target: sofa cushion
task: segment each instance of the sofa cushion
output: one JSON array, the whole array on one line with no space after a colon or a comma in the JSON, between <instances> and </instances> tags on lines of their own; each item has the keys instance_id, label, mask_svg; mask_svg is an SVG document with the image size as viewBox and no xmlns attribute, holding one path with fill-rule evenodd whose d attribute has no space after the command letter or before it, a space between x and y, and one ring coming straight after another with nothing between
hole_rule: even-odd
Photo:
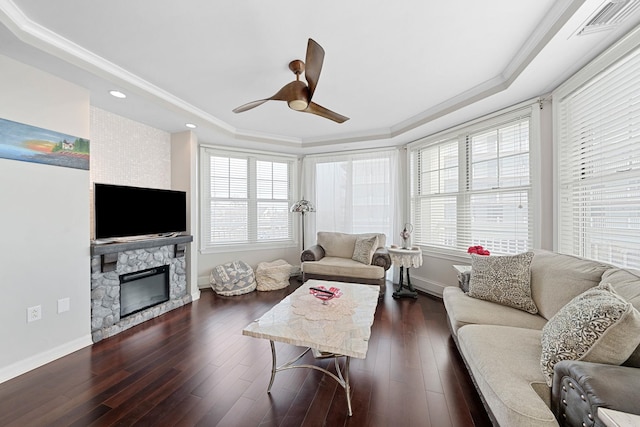
<instances>
[{"instance_id":1,"label":"sofa cushion","mask_svg":"<svg viewBox=\"0 0 640 427\"><path fill-rule=\"evenodd\" d=\"M384 247L386 243L386 236L382 233L346 234L348 233L332 232L321 232L323 231L317 233L317 244L321 246L325 252L325 256L347 258L351 259L354 253L356 238L359 236L365 237L378 236L378 247Z\"/></svg>"},{"instance_id":2,"label":"sofa cushion","mask_svg":"<svg viewBox=\"0 0 640 427\"><path fill-rule=\"evenodd\" d=\"M530 266L533 256L532 252L509 256L486 256L471 254L472 272L469 284L469 296L519 309L533 314L537 313L537 308L531 296L530 279Z\"/></svg>"},{"instance_id":3,"label":"sofa cushion","mask_svg":"<svg viewBox=\"0 0 640 427\"><path fill-rule=\"evenodd\" d=\"M365 237L361 236L357 236L356 238L354 251L352 255L353 260L367 265L371 264L372 257L374 253L378 247L378 237L374 235Z\"/></svg>"},{"instance_id":4,"label":"sofa cushion","mask_svg":"<svg viewBox=\"0 0 640 427\"><path fill-rule=\"evenodd\" d=\"M303 272L307 274L314 274L332 276L339 276L369 279L379 279L385 277L385 271L382 267L371 265L366 265L351 259L351 257L346 258L338 257L326 256L318 261L308 262L304 262L302 265Z\"/></svg>"},{"instance_id":5,"label":"sofa cushion","mask_svg":"<svg viewBox=\"0 0 640 427\"><path fill-rule=\"evenodd\" d=\"M453 334L456 335L459 328L468 324L481 324L510 326L541 330L547 320L540 316L535 314L531 314L521 310L470 297L466 294L458 287L450 286L443 289L443 299L451 329Z\"/></svg>"},{"instance_id":6,"label":"sofa cushion","mask_svg":"<svg viewBox=\"0 0 640 427\"><path fill-rule=\"evenodd\" d=\"M317 244L323 248L325 252L325 256L334 257L347 258L351 259L355 248L356 234L351 234L332 232L317 232Z\"/></svg>"},{"instance_id":7,"label":"sofa cushion","mask_svg":"<svg viewBox=\"0 0 640 427\"><path fill-rule=\"evenodd\" d=\"M615 292L633 305L636 309L640 310L640 271L631 269L611 268L604 272L600 284L610 284Z\"/></svg>"},{"instance_id":8,"label":"sofa cushion","mask_svg":"<svg viewBox=\"0 0 640 427\"><path fill-rule=\"evenodd\" d=\"M542 329L542 354L540 364L549 386L553 383L553 365L562 360L576 360L619 365L628 358L640 343L640 313L632 305L616 294L608 284L602 284L586 291L572 300L555 315L549 321Z\"/></svg>"},{"instance_id":9,"label":"sofa cushion","mask_svg":"<svg viewBox=\"0 0 640 427\"><path fill-rule=\"evenodd\" d=\"M640 310L640 271L630 269L612 268L605 271L602 277L601 283L610 283L614 290L627 301L634 305L636 309ZM624 364L626 366L631 366L640 368L640 344Z\"/></svg>"},{"instance_id":10,"label":"sofa cushion","mask_svg":"<svg viewBox=\"0 0 640 427\"><path fill-rule=\"evenodd\" d=\"M531 265L531 288L532 296L540 314L548 320L573 298L590 288L597 286L600 281L602 275L610 266L602 263L568 255L560 254L548 251L536 250Z\"/></svg>"},{"instance_id":11,"label":"sofa cushion","mask_svg":"<svg viewBox=\"0 0 640 427\"><path fill-rule=\"evenodd\" d=\"M557 422L550 408L550 390L539 367L539 356L541 351L540 330L490 325L466 325L458 330L459 348L476 383L499 425L504 426L535 427L552 426L557 427Z\"/></svg>"}]
</instances>

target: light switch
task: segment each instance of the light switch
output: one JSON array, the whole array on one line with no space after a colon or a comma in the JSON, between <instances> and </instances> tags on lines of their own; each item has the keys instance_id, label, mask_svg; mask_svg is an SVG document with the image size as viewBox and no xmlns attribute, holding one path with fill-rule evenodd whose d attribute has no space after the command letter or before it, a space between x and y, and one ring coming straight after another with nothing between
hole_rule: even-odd
<instances>
[{"instance_id":1,"label":"light switch","mask_svg":"<svg viewBox=\"0 0 640 427\"><path fill-rule=\"evenodd\" d=\"M69 311L70 309L70 298L64 298L58 300L58 314Z\"/></svg>"}]
</instances>

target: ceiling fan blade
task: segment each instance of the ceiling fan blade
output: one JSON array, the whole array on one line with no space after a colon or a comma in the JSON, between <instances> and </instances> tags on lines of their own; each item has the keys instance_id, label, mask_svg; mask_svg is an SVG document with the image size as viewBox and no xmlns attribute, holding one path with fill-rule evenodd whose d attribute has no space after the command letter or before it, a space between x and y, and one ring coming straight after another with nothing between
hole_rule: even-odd
<instances>
[{"instance_id":1,"label":"ceiling fan blade","mask_svg":"<svg viewBox=\"0 0 640 427\"><path fill-rule=\"evenodd\" d=\"M315 103L310 102L307 108L303 111L308 113L315 114L320 116L334 121L338 123L342 123L350 119L349 118L341 115L325 108Z\"/></svg>"},{"instance_id":2,"label":"ceiling fan blade","mask_svg":"<svg viewBox=\"0 0 640 427\"><path fill-rule=\"evenodd\" d=\"M266 99L265 99L253 101L238 107L232 110L234 113L238 113L246 111L259 106L269 100L269 98L268 98Z\"/></svg>"},{"instance_id":3,"label":"ceiling fan blade","mask_svg":"<svg viewBox=\"0 0 640 427\"><path fill-rule=\"evenodd\" d=\"M322 68L325 53L323 48L316 42L313 39L309 38L308 43L305 62L305 78L307 81L309 89L309 100L311 100L319 79Z\"/></svg>"},{"instance_id":4,"label":"ceiling fan blade","mask_svg":"<svg viewBox=\"0 0 640 427\"><path fill-rule=\"evenodd\" d=\"M302 82L296 80L287 84L283 87L274 95L268 99L273 100L279 100L288 102L293 100L298 99L300 91L306 90L306 85Z\"/></svg>"},{"instance_id":5,"label":"ceiling fan blade","mask_svg":"<svg viewBox=\"0 0 640 427\"><path fill-rule=\"evenodd\" d=\"M280 89L276 94L271 97L265 99L253 101L236 108L232 110L234 113L238 113L246 111L259 106L266 102L271 100L284 101L289 101L295 99L301 88L306 88L306 85L302 82L294 81L289 83Z\"/></svg>"}]
</instances>

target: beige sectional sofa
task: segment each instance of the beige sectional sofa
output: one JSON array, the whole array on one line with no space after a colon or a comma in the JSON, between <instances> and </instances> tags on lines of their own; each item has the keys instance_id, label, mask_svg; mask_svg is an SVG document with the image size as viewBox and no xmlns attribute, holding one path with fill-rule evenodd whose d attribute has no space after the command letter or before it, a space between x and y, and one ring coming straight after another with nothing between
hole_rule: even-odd
<instances>
[{"instance_id":1,"label":"beige sectional sofa","mask_svg":"<svg viewBox=\"0 0 640 427\"><path fill-rule=\"evenodd\" d=\"M391 259L385 246L387 237L381 233L354 234L334 232L317 232L317 243L304 251L301 255L303 278L303 282L309 279L326 280L379 285L380 289L380 295L384 294L386 286L385 272L391 267ZM355 254L357 244L361 248L360 242L373 242L369 252L359 257Z\"/></svg>"},{"instance_id":2,"label":"beige sectional sofa","mask_svg":"<svg viewBox=\"0 0 640 427\"><path fill-rule=\"evenodd\" d=\"M546 251L535 251L530 266L530 295L537 307L538 313L532 314L519 309L472 297L457 287L444 288L443 297L453 338L494 424L507 427L529 426L533 427L574 425L563 420L569 410L566 403L552 402L552 388L548 386L541 368L542 338L542 329L552 317L576 296L603 283L610 283L615 292L636 308L640 310L640 276L637 271L625 270L602 263ZM619 377L632 378L631 388L638 390L635 396L622 396L616 401L622 405L620 410L630 412L634 410L634 401L640 413L640 345L624 364L629 366L614 368L628 371ZM585 404L584 415L585 425L602 425L597 418L597 406L605 404L592 396L597 391L579 393L578 401ZM554 378L554 387L563 387L558 378ZM555 406L557 411L556 415L564 421L558 422L551 408ZM562 365L567 362L560 362L556 366ZM562 392L554 392L554 396Z\"/></svg>"}]
</instances>

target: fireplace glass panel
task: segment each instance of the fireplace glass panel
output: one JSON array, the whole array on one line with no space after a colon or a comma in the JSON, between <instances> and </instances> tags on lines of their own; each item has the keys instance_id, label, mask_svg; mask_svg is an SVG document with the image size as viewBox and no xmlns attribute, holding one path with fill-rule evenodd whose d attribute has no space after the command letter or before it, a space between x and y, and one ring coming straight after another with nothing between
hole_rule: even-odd
<instances>
[{"instance_id":1,"label":"fireplace glass panel","mask_svg":"<svg viewBox=\"0 0 640 427\"><path fill-rule=\"evenodd\" d=\"M170 267L166 265L119 276L120 278L120 318L124 317L169 300L169 273Z\"/></svg>"}]
</instances>

